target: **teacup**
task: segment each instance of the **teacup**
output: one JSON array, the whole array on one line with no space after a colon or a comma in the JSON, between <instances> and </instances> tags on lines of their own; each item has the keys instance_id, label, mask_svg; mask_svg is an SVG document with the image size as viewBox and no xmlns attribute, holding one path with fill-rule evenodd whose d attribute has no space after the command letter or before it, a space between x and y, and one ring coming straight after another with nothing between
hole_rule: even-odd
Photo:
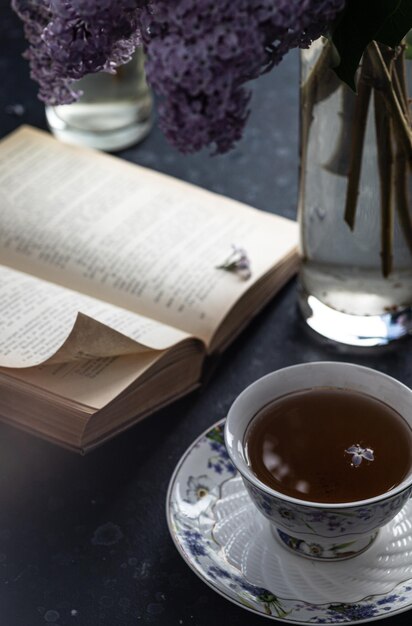
<instances>
[{"instance_id":1,"label":"teacup","mask_svg":"<svg viewBox=\"0 0 412 626\"><path fill-rule=\"evenodd\" d=\"M320 387L343 389L365 394L383 402L399 413L412 429L412 391L397 380L372 369L348 363L326 362L316 362L298 365L279 370L263 377L246 388L237 398L229 410L225 427L225 441L230 458L242 477L246 488L257 509L271 522L274 533L282 544L297 554L314 559L329 560L339 560L358 555L372 544L380 528L388 523L401 509L412 493L412 469L401 483L389 491L365 500L341 503L328 503L312 502L292 497L275 490L259 480L248 465L244 447L245 434L251 421L260 410L278 398L294 392Z\"/></svg>"}]
</instances>

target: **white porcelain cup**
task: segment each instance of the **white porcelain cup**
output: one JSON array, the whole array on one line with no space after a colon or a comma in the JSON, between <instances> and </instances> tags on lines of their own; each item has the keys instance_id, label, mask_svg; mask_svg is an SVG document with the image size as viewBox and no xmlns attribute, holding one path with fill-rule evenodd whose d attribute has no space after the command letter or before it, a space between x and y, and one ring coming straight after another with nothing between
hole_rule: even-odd
<instances>
[{"instance_id":1,"label":"white porcelain cup","mask_svg":"<svg viewBox=\"0 0 412 626\"><path fill-rule=\"evenodd\" d=\"M412 492L412 470L400 484L388 492L361 501L342 503L323 503L300 500L277 491L260 481L251 470L246 459L244 441L246 431L253 417L264 407L281 396L291 393L318 387L327 387L350 390L366 394L385 403L399 413L412 429L412 390L395 379L372 369L348 363L328 362L317 362L293 366L268 374L247 387L236 399L229 411L225 427L225 441L230 458L242 477L246 488L257 509L272 523L275 535L286 547L303 556L325 560L337 560L357 555L371 545L380 527L384 526L400 511Z\"/></svg>"}]
</instances>

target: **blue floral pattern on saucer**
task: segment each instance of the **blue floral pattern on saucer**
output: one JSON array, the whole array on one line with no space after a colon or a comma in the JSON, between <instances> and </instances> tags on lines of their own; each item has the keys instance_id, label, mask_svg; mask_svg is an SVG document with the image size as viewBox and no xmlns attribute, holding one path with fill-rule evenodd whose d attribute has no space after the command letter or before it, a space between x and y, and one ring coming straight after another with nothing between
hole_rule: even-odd
<instances>
[{"instance_id":1,"label":"blue floral pattern on saucer","mask_svg":"<svg viewBox=\"0 0 412 626\"><path fill-rule=\"evenodd\" d=\"M260 615L290 623L311 624L352 624L391 616L412 608L412 555L401 546L403 537L412 539L412 524L408 522L412 506L409 502L393 521L383 528L372 547L349 562L329 563L307 560L290 553L278 540L269 545L254 538L268 532L266 526L270 524L255 508L227 454L223 438L223 420L198 438L181 459L170 482L167 500L167 515L170 532L179 552L196 574L212 588L231 601ZM265 585L256 584L257 574L252 568L250 577L236 564L242 560L237 556L232 526L244 533L237 542L241 546L251 543L247 555L253 566L266 558ZM353 597L338 597L343 587L337 583L347 563L350 563L351 576L355 581ZM315 601L307 601L317 578L324 581L324 598L321 589L314 594L320 597ZM303 579L297 586L291 583L305 567L311 577L311 586ZM387 571L387 577L378 582L367 576L376 570L381 577ZM310 545L301 549L312 550L316 559L316 546ZM279 569L284 569L283 578L272 574ZM392 571L388 565L392 559L395 564ZM266 552L253 554L263 547ZM282 563L282 568L275 568L277 562ZM231 516L237 522L231 525Z\"/></svg>"}]
</instances>

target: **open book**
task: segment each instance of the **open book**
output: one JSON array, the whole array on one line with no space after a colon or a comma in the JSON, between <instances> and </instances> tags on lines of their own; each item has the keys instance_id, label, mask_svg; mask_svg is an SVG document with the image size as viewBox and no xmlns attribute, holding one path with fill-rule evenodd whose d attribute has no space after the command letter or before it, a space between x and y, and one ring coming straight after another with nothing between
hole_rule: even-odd
<instances>
[{"instance_id":1,"label":"open book","mask_svg":"<svg viewBox=\"0 0 412 626\"><path fill-rule=\"evenodd\" d=\"M0 142L0 417L8 422L76 450L87 450L200 384L205 355L220 352L297 269L297 226L291 221L244 206L239 203L169 177L104 154L59 143L47 134L25 126ZM248 280L217 268L230 253L232 243L246 249L251 262L252 275Z\"/></svg>"}]
</instances>

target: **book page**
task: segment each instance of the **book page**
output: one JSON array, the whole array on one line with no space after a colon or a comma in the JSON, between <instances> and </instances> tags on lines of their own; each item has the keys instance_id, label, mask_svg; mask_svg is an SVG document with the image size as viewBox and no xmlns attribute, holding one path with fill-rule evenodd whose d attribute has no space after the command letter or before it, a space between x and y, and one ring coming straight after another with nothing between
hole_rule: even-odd
<instances>
[{"instance_id":1,"label":"book page","mask_svg":"<svg viewBox=\"0 0 412 626\"><path fill-rule=\"evenodd\" d=\"M60 363L83 359L109 358L117 356L165 350L189 337L186 333L106 303L4 266L0 266L0 367L26 368L46 362Z\"/></svg>"},{"instance_id":2,"label":"book page","mask_svg":"<svg viewBox=\"0 0 412 626\"><path fill-rule=\"evenodd\" d=\"M106 155L62 144L42 132L24 128L0 143L0 263L57 283L185 331L209 343L220 322L249 287L297 247L297 225L288 220L249 208L239 203L165 176ZM216 269L231 253L232 244L245 249L251 262L252 278L243 281L238 275Z\"/></svg>"},{"instance_id":3,"label":"book page","mask_svg":"<svg viewBox=\"0 0 412 626\"><path fill-rule=\"evenodd\" d=\"M116 397L140 376L160 358L161 352L149 351L144 353L67 362L68 363L47 363L34 368L21 368L13 370L13 379L48 392L66 398L70 398L71 402L77 403L94 410L99 410ZM11 370L0 368L0 379L3 373L7 376ZM8 376L8 384L11 385L11 380Z\"/></svg>"}]
</instances>

